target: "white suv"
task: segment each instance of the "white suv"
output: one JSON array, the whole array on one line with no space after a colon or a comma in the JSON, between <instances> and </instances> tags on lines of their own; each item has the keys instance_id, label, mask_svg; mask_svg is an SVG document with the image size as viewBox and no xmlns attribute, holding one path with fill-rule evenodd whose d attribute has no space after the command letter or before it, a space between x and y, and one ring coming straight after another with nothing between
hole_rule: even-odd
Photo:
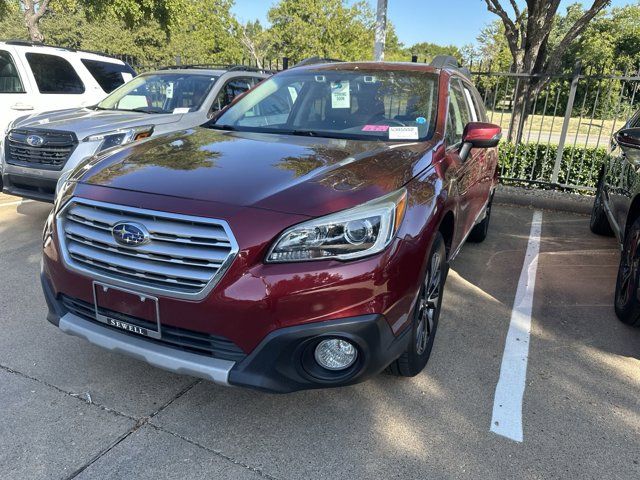
<instances>
[{"instance_id":1,"label":"white suv","mask_svg":"<svg viewBox=\"0 0 640 480\"><path fill-rule=\"evenodd\" d=\"M0 42L0 134L4 133L8 124L18 117L34 113L95 104L118 87L135 76L134 70L127 64L118 59L94 53L54 47L23 41Z\"/></svg>"}]
</instances>

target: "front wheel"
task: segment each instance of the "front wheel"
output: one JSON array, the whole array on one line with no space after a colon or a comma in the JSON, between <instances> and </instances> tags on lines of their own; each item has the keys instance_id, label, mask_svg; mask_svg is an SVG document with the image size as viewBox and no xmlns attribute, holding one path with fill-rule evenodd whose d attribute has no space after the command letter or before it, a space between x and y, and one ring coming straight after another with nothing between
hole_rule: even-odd
<instances>
[{"instance_id":1,"label":"front wheel","mask_svg":"<svg viewBox=\"0 0 640 480\"><path fill-rule=\"evenodd\" d=\"M631 326L640 327L640 302L638 299L638 287L640 283L640 219L636 219L634 223L630 226L626 234L617 277L615 297L615 310L616 314L621 321Z\"/></svg>"},{"instance_id":2,"label":"front wheel","mask_svg":"<svg viewBox=\"0 0 640 480\"><path fill-rule=\"evenodd\" d=\"M416 375L423 370L430 356L438 323L442 300L443 289L446 277L446 267L447 261L445 244L442 235L437 232L428 259L427 269L413 313L412 329L410 343L406 351L388 367L391 373L400 376L411 377Z\"/></svg>"},{"instance_id":3,"label":"front wheel","mask_svg":"<svg viewBox=\"0 0 640 480\"><path fill-rule=\"evenodd\" d=\"M591 214L590 221L590 230L596 234L606 236L613 236L614 233L611 227L605 211L603 201L604 175L602 175L598 183Z\"/></svg>"}]
</instances>

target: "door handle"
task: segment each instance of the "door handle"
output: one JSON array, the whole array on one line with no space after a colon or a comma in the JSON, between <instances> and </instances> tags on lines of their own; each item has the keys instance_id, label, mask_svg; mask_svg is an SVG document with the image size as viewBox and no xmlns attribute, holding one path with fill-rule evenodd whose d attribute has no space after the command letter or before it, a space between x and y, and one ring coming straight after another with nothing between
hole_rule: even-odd
<instances>
[{"instance_id":1,"label":"door handle","mask_svg":"<svg viewBox=\"0 0 640 480\"><path fill-rule=\"evenodd\" d=\"M20 103L16 103L10 107L11 109L19 111L27 111L32 110L35 108L33 106Z\"/></svg>"}]
</instances>

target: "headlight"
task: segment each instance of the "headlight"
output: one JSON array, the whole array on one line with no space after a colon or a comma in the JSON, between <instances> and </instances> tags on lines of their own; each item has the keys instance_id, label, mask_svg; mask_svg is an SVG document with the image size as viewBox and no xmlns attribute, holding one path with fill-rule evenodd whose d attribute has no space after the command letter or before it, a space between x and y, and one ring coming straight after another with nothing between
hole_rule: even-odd
<instances>
[{"instance_id":1,"label":"headlight","mask_svg":"<svg viewBox=\"0 0 640 480\"><path fill-rule=\"evenodd\" d=\"M347 260L359 258L380 252L390 244L402 220L406 206L406 190L402 189L391 194L351 209L340 212L299 224L285 231L275 243L267 255L266 262L271 263L293 262L328 259Z\"/></svg>"},{"instance_id":2,"label":"headlight","mask_svg":"<svg viewBox=\"0 0 640 480\"><path fill-rule=\"evenodd\" d=\"M153 126L141 126L132 128L112 131L100 134L93 135L86 137L83 141L87 142L102 141L96 153L98 153L111 148L133 142L134 141L150 137L153 132Z\"/></svg>"}]
</instances>

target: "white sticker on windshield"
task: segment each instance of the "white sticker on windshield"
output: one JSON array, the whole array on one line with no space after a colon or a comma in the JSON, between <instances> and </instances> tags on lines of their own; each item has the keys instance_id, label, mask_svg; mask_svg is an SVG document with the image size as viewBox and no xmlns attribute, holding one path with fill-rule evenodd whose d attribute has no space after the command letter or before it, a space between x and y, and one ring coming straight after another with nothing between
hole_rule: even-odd
<instances>
[{"instance_id":1,"label":"white sticker on windshield","mask_svg":"<svg viewBox=\"0 0 640 480\"><path fill-rule=\"evenodd\" d=\"M129 81L133 78L133 75L130 73L126 72L122 72L121 74L123 79L125 83Z\"/></svg>"},{"instance_id":2,"label":"white sticker on windshield","mask_svg":"<svg viewBox=\"0 0 640 480\"><path fill-rule=\"evenodd\" d=\"M182 114L189 113L190 109L191 108L187 108L181 107L180 108L176 108L173 110L173 114Z\"/></svg>"},{"instance_id":3,"label":"white sticker on windshield","mask_svg":"<svg viewBox=\"0 0 640 480\"><path fill-rule=\"evenodd\" d=\"M166 87L165 91L165 95L167 99L171 99L173 98L173 94L174 86L173 82L169 82Z\"/></svg>"},{"instance_id":4,"label":"white sticker on windshield","mask_svg":"<svg viewBox=\"0 0 640 480\"><path fill-rule=\"evenodd\" d=\"M391 126L388 131L390 140L414 140L419 139L418 127L412 126L409 127Z\"/></svg>"},{"instance_id":5,"label":"white sticker on windshield","mask_svg":"<svg viewBox=\"0 0 640 480\"><path fill-rule=\"evenodd\" d=\"M333 109L350 108L350 98L349 81L338 81L336 82L331 82L331 106Z\"/></svg>"}]
</instances>

